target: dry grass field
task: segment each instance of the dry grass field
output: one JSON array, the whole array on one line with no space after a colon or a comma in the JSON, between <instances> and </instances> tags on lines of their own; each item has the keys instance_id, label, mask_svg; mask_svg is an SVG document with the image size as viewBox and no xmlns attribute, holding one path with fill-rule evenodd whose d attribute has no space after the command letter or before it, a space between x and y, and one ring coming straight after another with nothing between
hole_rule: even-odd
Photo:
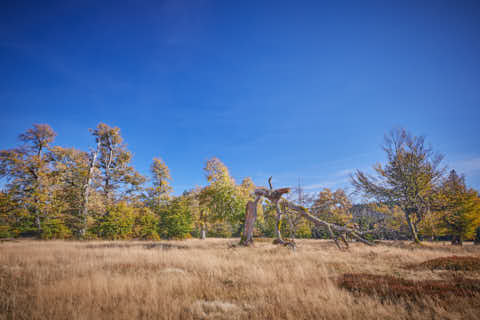
<instances>
[{"instance_id":1,"label":"dry grass field","mask_svg":"<svg viewBox=\"0 0 480 320\"><path fill-rule=\"evenodd\" d=\"M480 246L467 245L462 248L441 244L428 244L420 248L407 243L384 243L372 248L354 243L348 251L339 251L331 241L300 240L296 251L273 245L268 241L257 241L253 248L236 247L237 239L211 239L204 241L199 240L150 242L135 242L12 241L0 243L0 319L413 319L479 319L480 312Z\"/></svg>"}]
</instances>

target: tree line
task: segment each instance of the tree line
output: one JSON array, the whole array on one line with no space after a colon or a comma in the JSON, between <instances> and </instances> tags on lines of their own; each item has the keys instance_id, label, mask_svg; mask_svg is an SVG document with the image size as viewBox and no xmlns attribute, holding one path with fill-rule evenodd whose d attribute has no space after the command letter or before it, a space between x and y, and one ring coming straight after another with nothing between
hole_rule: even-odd
<instances>
[{"instance_id":1,"label":"tree line","mask_svg":"<svg viewBox=\"0 0 480 320\"><path fill-rule=\"evenodd\" d=\"M123 140L119 128L101 123L92 131L92 149L87 151L53 145L56 134L48 124L36 124L19 136L20 145L14 149L0 150L0 176L4 182L0 195L0 238L32 236L47 239L172 239L240 236L244 224L246 204L254 199L253 192L256 187L249 177L237 184L226 167L217 157L207 160L204 167L207 186L195 187L178 196L172 194L170 169L160 157L152 159L149 178L142 175L132 166L132 155ZM464 240L475 239L480 242L480 199L477 191L467 187L464 176L452 170L446 175L446 169L441 166L442 157L426 146L424 138L414 136L401 128L386 136L383 148L387 155L387 163L374 166L375 176L357 170L351 178L356 194L364 199L363 204L353 204L351 197L342 189L332 190L324 189L317 194L305 194L300 186L289 195L289 200L309 210L315 216L325 221L343 226L354 225L362 229L374 229L379 231L368 236L373 239L411 239L418 243L422 238L451 240L453 244L462 244ZM276 229L291 237L312 238L329 238L325 230L297 216L288 216L279 222L275 218L275 207L266 200L258 204L258 217L255 222L254 235L258 237L273 237Z\"/></svg>"}]
</instances>

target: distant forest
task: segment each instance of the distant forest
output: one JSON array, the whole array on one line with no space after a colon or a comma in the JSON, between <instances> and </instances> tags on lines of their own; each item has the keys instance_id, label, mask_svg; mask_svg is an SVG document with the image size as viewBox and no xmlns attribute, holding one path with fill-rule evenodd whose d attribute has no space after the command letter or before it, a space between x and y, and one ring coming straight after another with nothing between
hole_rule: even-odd
<instances>
[{"instance_id":1,"label":"distant forest","mask_svg":"<svg viewBox=\"0 0 480 320\"><path fill-rule=\"evenodd\" d=\"M43 239L181 239L193 237L240 237L243 228L247 203L253 199L256 186L249 177L238 183L231 176L228 168L217 158L208 159L204 167L206 186L193 188L178 196L172 195L170 169L160 157L152 159L149 178L139 174L132 165L132 156L122 138L119 128L101 123L92 131L92 151L87 151L53 145L56 134L48 124L37 124L19 136L19 147L0 151L0 177L5 182L0 193L0 238L35 237ZM387 163L374 166L374 177L357 170L350 178L355 191L366 203L353 204L350 196L343 189L331 190L326 188L315 194L306 194L300 185L287 195L288 200L309 210L311 214L325 221L344 226L353 225L361 230L376 230L365 236L371 239L448 240L459 246L467 239L480 243L480 199L477 191L466 186L464 176L453 170L447 172L441 163L443 158L425 146L424 138L415 136L400 128L387 134L383 148L387 155ZM255 223L254 237L274 237L275 228L279 227L284 235L293 238L329 238L327 231L300 217L291 221L282 220L276 225L275 208L266 200L257 204L258 217Z\"/></svg>"}]
</instances>

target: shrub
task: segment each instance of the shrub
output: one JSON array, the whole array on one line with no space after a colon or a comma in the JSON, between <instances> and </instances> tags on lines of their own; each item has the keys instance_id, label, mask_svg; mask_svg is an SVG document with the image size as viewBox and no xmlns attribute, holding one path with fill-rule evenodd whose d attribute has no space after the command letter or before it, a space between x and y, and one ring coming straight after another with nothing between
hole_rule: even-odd
<instances>
[{"instance_id":1,"label":"shrub","mask_svg":"<svg viewBox=\"0 0 480 320\"><path fill-rule=\"evenodd\" d=\"M232 230L231 226L227 223L222 222L219 222L212 224L208 230L208 237L227 238L232 236Z\"/></svg>"},{"instance_id":2,"label":"shrub","mask_svg":"<svg viewBox=\"0 0 480 320\"><path fill-rule=\"evenodd\" d=\"M160 213L159 233L162 238L172 239L173 238L181 239L189 237L190 233L193 229L193 220L191 211L188 200L184 197L178 197L170 202L170 204L161 210Z\"/></svg>"},{"instance_id":3,"label":"shrub","mask_svg":"<svg viewBox=\"0 0 480 320\"><path fill-rule=\"evenodd\" d=\"M64 221L58 218L53 218L55 219L49 219L43 222L42 227L42 231L41 238L46 239L62 239L69 238L73 235L72 234L71 230L65 225Z\"/></svg>"},{"instance_id":4,"label":"shrub","mask_svg":"<svg viewBox=\"0 0 480 320\"><path fill-rule=\"evenodd\" d=\"M98 220L98 224L95 229L98 236L104 238L112 240L117 239L127 239L132 237L133 235L135 219L135 215L134 208L130 207L124 202L120 202L120 203L116 205L111 207L107 214Z\"/></svg>"},{"instance_id":5,"label":"shrub","mask_svg":"<svg viewBox=\"0 0 480 320\"><path fill-rule=\"evenodd\" d=\"M147 240L159 240L160 238L158 232L159 222L159 218L152 211L147 208L141 208L137 210L135 225L135 237Z\"/></svg>"}]
</instances>

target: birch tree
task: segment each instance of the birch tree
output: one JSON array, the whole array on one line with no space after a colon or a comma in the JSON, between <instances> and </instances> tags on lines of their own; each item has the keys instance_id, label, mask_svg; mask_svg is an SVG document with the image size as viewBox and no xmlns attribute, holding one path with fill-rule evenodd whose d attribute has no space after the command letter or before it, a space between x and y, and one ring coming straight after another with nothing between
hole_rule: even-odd
<instances>
[{"instance_id":1,"label":"birch tree","mask_svg":"<svg viewBox=\"0 0 480 320\"><path fill-rule=\"evenodd\" d=\"M98 167L100 171L102 182L100 187L103 194L106 207L112 206L119 196L122 197L127 196L134 192L139 190L140 186L145 182L145 178L138 173L131 165L132 155L127 149L120 134L120 129L116 127L111 127L101 122L93 132L95 138L98 146ZM121 195L116 193L120 191Z\"/></svg>"}]
</instances>

